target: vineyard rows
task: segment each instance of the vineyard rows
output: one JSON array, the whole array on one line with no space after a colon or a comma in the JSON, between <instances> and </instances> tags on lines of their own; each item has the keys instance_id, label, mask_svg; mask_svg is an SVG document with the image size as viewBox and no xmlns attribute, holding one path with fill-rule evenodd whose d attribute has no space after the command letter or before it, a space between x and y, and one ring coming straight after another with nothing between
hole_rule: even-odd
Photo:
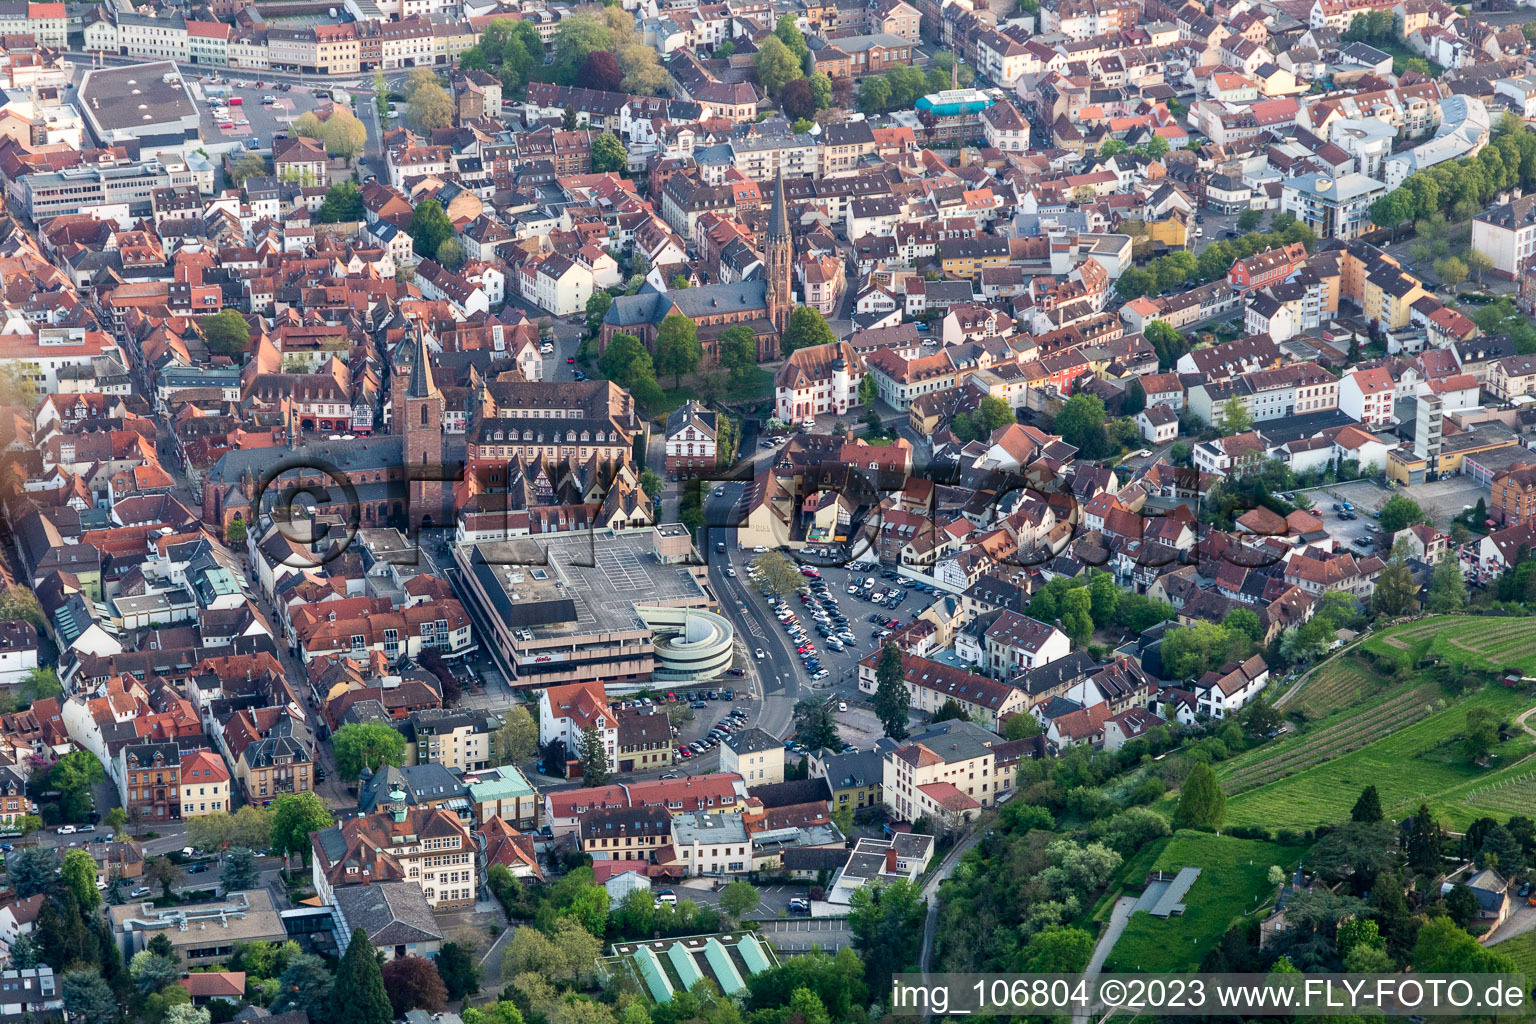
<instances>
[{"instance_id":1,"label":"vineyard rows","mask_svg":"<svg viewBox=\"0 0 1536 1024\"><path fill-rule=\"evenodd\" d=\"M1268 783L1357 749L1427 713L1430 709L1427 695L1421 690L1413 690L1362 713L1320 730L1293 747L1272 757L1249 764L1223 779L1224 788L1228 795Z\"/></svg>"},{"instance_id":2,"label":"vineyard rows","mask_svg":"<svg viewBox=\"0 0 1536 1024\"><path fill-rule=\"evenodd\" d=\"M1505 811L1515 814L1529 814L1536 805L1536 771L1506 781L1490 785L1469 793L1464 799L1464 803L1480 807Z\"/></svg>"},{"instance_id":3,"label":"vineyard rows","mask_svg":"<svg viewBox=\"0 0 1536 1024\"><path fill-rule=\"evenodd\" d=\"M1310 684L1300 703L1308 715L1318 718L1361 701L1368 696L1380 681L1369 668L1349 655L1326 666L1321 677Z\"/></svg>"}]
</instances>

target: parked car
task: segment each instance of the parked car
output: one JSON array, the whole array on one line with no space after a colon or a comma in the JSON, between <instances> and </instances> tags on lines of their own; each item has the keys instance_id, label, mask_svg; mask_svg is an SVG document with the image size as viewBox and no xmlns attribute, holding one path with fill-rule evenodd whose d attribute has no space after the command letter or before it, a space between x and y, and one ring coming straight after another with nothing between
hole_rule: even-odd
<instances>
[{"instance_id":1,"label":"parked car","mask_svg":"<svg viewBox=\"0 0 1536 1024\"><path fill-rule=\"evenodd\" d=\"M148 896L152 890L146 886L142 886L133 890L129 893L131 899L139 899Z\"/></svg>"}]
</instances>

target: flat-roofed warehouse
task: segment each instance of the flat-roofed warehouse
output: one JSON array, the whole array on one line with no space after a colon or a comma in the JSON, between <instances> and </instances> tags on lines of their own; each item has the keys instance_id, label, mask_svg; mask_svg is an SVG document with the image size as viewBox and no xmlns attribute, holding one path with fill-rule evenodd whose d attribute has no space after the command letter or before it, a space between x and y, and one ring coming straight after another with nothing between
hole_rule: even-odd
<instances>
[{"instance_id":1,"label":"flat-roofed warehouse","mask_svg":"<svg viewBox=\"0 0 1536 1024\"><path fill-rule=\"evenodd\" d=\"M179 69L169 60L120 67L91 69L84 73L78 88L78 104L97 143L103 147L138 144L141 159L163 154L180 157L202 145L197 105Z\"/></svg>"},{"instance_id":2,"label":"flat-roofed warehouse","mask_svg":"<svg viewBox=\"0 0 1536 1024\"><path fill-rule=\"evenodd\" d=\"M731 664L733 632L728 620L713 610L717 603L685 528L675 524L630 531L604 531L459 545L454 553L464 591L486 626L487 637L515 673L514 686L537 687L601 679L611 692L657 680L683 681L716 677Z\"/></svg>"}]
</instances>

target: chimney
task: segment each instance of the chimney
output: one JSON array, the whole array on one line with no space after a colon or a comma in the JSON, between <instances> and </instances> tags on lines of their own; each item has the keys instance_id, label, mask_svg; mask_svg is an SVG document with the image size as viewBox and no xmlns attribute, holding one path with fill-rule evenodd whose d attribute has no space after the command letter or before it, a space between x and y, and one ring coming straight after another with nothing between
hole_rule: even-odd
<instances>
[{"instance_id":1,"label":"chimney","mask_svg":"<svg viewBox=\"0 0 1536 1024\"><path fill-rule=\"evenodd\" d=\"M894 874L897 869L897 856L894 848L888 848L885 852L885 864L884 871L888 874Z\"/></svg>"}]
</instances>

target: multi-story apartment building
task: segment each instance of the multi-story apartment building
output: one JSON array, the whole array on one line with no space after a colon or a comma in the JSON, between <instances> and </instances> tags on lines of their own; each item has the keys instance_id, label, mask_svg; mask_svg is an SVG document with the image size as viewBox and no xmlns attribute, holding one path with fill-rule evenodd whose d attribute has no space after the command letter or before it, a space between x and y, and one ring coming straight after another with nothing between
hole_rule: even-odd
<instances>
[{"instance_id":1,"label":"multi-story apartment building","mask_svg":"<svg viewBox=\"0 0 1536 1024\"><path fill-rule=\"evenodd\" d=\"M494 753L495 733L502 723L496 716L488 713L427 709L412 713L399 727L407 742L407 760L409 764L439 763L456 772L474 771L490 767Z\"/></svg>"},{"instance_id":2,"label":"multi-story apartment building","mask_svg":"<svg viewBox=\"0 0 1536 1024\"><path fill-rule=\"evenodd\" d=\"M175 742L129 744L120 751L119 776L123 805L131 820L143 822L180 820L182 813L180 794L181 755Z\"/></svg>"},{"instance_id":3,"label":"multi-story apartment building","mask_svg":"<svg viewBox=\"0 0 1536 1024\"><path fill-rule=\"evenodd\" d=\"M895 819L911 822L922 818L947 824L973 820L984 808L993 806L1001 788L996 769L996 758L991 745L997 738L985 729L965 721L948 721L916 736L884 757L881 793L884 805Z\"/></svg>"},{"instance_id":4,"label":"multi-story apartment building","mask_svg":"<svg viewBox=\"0 0 1536 1024\"><path fill-rule=\"evenodd\" d=\"M0 4L0 35L31 35L37 44L47 47L65 49L68 45L68 18L65 3L30 3L25 0L3 0Z\"/></svg>"},{"instance_id":5,"label":"multi-story apartment building","mask_svg":"<svg viewBox=\"0 0 1536 1024\"><path fill-rule=\"evenodd\" d=\"M118 37L120 52L129 57L172 60L185 63L189 58L189 35L185 18L179 14L157 17L146 15L123 13L117 16Z\"/></svg>"},{"instance_id":6,"label":"multi-story apartment building","mask_svg":"<svg viewBox=\"0 0 1536 1024\"><path fill-rule=\"evenodd\" d=\"M1351 173L1335 177L1325 174L1311 173L1287 180L1282 185L1281 207L1311 227L1320 238L1354 239L1370 229L1369 206L1386 191L1385 184L1358 173Z\"/></svg>"},{"instance_id":7,"label":"multi-story apartment building","mask_svg":"<svg viewBox=\"0 0 1536 1024\"><path fill-rule=\"evenodd\" d=\"M1491 270L1507 278L1516 278L1536 255L1536 195L1528 195L1479 213L1473 220L1471 242L1473 250L1488 258L1492 264Z\"/></svg>"},{"instance_id":8,"label":"multi-story apartment building","mask_svg":"<svg viewBox=\"0 0 1536 1024\"><path fill-rule=\"evenodd\" d=\"M191 63L216 67L229 65L229 46L231 34L230 26L224 22L187 21L188 41L188 56Z\"/></svg>"},{"instance_id":9,"label":"multi-story apartment building","mask_svg":"<svg viewBox=\"0 0 1536 1024\"><path fill-rule=\"evenodd\" d=\"M722 771L739 773L749 787L784 782L785 754L783 743L764 731L755 727L740 731L726 738L720 745L720 767Z\"/></svg>"},{"instance_id":10,"label":"multi-story apartment building","mask_svg":"<svg viewBox=\"0 0 1536 1024\"><path fill-rule=\"evenodd\" d=\"M428 904L436 910L472 907L477 887L476 855L473 838L455 814L437 807L407 807L402 792L379 812L355 818L311 834L313 883L322 902L329 902L335 888L386 881L408 881L419 885Z\"/></svg>"},{"instance_id":11,"label":"multi-story apartment building","mask_svg":"<svg viewBox=\"0 0 1536 1024\"><path fill-rule=\"evenodd\" d=\"M598 808L580 816L577 829L580 850L596 860L637 860L654 861L657 852L672 843L672 817L664 807L637 806L620 808Z\"/></svg>"},{"instance_id":12,"label":"multi-story apartment building","mask_svg":"<svg viewBox=\"0 0 1536 1024\"><path fill-rule=\"evenodd\" d=\"M201 750L182 755L180 766L180 795L183 819L214 813L228 813L231 809L231 774L222 757L210 751Z\"/></svg>"}]
</instances>

